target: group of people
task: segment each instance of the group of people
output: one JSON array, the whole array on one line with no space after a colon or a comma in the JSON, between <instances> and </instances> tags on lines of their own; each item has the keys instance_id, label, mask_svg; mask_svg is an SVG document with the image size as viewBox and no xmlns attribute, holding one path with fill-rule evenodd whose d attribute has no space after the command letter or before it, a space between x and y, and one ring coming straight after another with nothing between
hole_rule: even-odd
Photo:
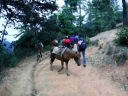
<instances>
[{"instance_id":1,"label":"group of people","mask_svg":"<svg viewBox=\"0 0 128 96\"><path fill-rule=\"evenodd\" d=\"M80 33L79 35L74 36L76 35L69 36L65 36L65 37L61 42L62 46L66 47L70 49L73 49L75 43L77 46L77 48L78 52L82 53L83 61L83 67L86 67L86 57L85 52L86 46L86 42L85 37L84 39ZM38 51L39 56L43 57L42 56L42 54L43 44L39 41L38 40L36 45L37 46L35 46ZM58 41L56 40L55 39L53 43L55 47L56 46L58 45Z\"/></svg>"},{"instance_id":2,"label":"group of people","mask_svg":"<svg viewBox=\"0 0 128 96\"><path fill-rule=\"evenodd\" d=\"M78 52L82 53L83 61L83 66L86 67L86 59L85 52L86 46L86 42L85 37L84 39L80 33L79 35L74 36L76 35L69 36L65 36L63 40L61 42L62 46L66 47L70 49L73 49L75 43L77 46L77 48ZM58 41L57 41L53 43L56 44L57 47L58 43L57 45Z\"/></svg>"}]
</instances>

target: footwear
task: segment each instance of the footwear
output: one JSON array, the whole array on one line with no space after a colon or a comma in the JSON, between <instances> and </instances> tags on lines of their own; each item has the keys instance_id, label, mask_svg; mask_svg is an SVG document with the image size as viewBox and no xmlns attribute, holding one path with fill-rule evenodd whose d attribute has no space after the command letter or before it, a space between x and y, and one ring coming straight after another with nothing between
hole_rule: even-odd
<instances>
[{"instance_id":1,"label":"footwear","mask_svg":"<svg viewBox=\"0 0 128 96\"><path fill-rule=\"evenodd\" d=\"M86 67L86 65L83 65L83 67Z\"/></svg>"},{"instance_id":2,"label":"footwear","mask_svg":"<svg viewBox=\"0 0 128 96\"><path fill-rule=\"evenodd\" d=\"M80 66L80 64L77 64L77 66Z\"/></svg>"}]
</instances>

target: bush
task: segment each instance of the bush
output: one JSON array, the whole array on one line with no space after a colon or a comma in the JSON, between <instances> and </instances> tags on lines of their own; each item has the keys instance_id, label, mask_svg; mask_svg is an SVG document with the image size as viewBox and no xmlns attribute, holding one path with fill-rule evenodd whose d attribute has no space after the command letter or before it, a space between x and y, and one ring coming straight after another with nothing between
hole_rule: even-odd
<instances>
[{"instance_id":1,"label":"bush","mask_svg":"<svg viewBox=\"0 0 128 96\"><path fill-rule=\"evenodd\" d=\"M117 32L118 39L117 37L116 43L121 44L119 45L124 45L128 46L128 27L124 27L118 34Z\"/></svg>"},{"instance_id":2,"label":"bush","mask_svg":"<svg viewBox=\"0 0 128 96\"><path fill-rule=\"evenodd\" d=\"M4 67L15 67L17 63L17 58L13 55L15 54L9 53L5 53L3 58L4 60Z\"/></svg>"},{"instance_id":3,"label":"bush","mask_svg":"<svg viewBox=\"0 0 128 96\"><path fill-rule=\"evenodd\" d=\"M14 67L17 63L17 59L14 55L13 53L8 53L8 52L1 44L0 46L0 51L1 49L0 54L0 71L1 71L6 68L10 67Z\"/></svg>"},{"instance_id":4,"label":"bush","mask_svg":"<svg viewBox=\"0 0 128 96\"><path fill-rule=\"evenodd\" d=\"M86 42L87 46L90 45L91 42L89 37L86 37Z\"/></svg>"},{"instance_id":5,"label":"bush","mask_svg":"<svg viewBox=\"0 0 128 96\"><path fill-rule=\"evenodd\" d=\"M49 46L48 44L46 47L45 45L44 51L49 51L51 48L50 44Z\"/></svg>"},{"instance_id":6,"label":"bush","mask_svg":"<svg viewBox=\"0 0 128 96\"><path fill-rule=\"evenodd\" d=\"M34 55L35 52L34 51L32 48L24 48L18 47L18 48L14 50L15 56L19 59L23 59L25 57Z\"/></svg>"}]
</instances>

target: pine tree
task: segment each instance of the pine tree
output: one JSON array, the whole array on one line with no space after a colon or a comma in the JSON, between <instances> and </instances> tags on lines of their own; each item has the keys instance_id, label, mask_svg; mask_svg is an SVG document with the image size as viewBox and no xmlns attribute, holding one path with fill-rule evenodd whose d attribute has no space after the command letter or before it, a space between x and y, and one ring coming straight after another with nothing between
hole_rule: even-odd
<instances>
[{"instance_id":1,"label":"pine tree","mask_svg":"<svg viewBox=\"0 0 128 96\"><path fill-rule=\"evenodd\" d=\"M122 0L123 8L123 24L124 26L128 26L128 22L127 9L127 4L125 0Z\"/></svg>"}]
</instances>

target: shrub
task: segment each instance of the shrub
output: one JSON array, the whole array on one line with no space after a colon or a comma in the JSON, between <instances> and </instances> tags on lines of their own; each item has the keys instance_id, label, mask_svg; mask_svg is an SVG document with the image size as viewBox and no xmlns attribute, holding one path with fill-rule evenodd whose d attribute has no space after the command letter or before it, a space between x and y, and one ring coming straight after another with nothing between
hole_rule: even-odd
<instances>
[{"instance_id":1,"label":"shrub","mask_svg":"<svg viewBox=\"0 0 128 96\"><path fill-rule=\"evenodd\" d=\"M7 53L5 54L4 55L4 66L7 67L15 67L18 61L17 60L17 59L13 53Z\"/></svg>"},{"instance_id":2,"label":"shrub","mask_svg":"<svg viewBox=\"0 0 128 96\"><path fill-rule=\"evenodd\" d=\"M32 48L24 48L18 47L18 48L14 50L14 52L15 56L19 59L23 59L25 57L34 55L35 52L34 51Z\"/></svg>"},{"instance_id":3,"label":"shrub","mask_svg":"<svg viewBox=\"0 0 128 96\"><path fill-rule=\"evenodd\" d=\"M1 71L6 68L10 67L14 67L17 63L17 59L14 55L13 53L8 53L8 52L1 44L0 46L0 51L1 49L0 54L0 71Z\"/></svg>"},{"instance_id":4,"label":"shrub","mask_svg":"<svg viewBox=\"0 0 128 96\"><path fill-rule=\"evenodd\" d=\"M48 45L43 48L45 52L46 51L49 51L51 49L51 45Z\"/></svg>"},{"instance_id":5,"label":"shrub","mask_svg":"<svg viewBox=\"0 0 128 96\"><path fill-rule=\"evenodd\" d=\"M117 37L116 43L121 44L119 45L124 45L128 46L128 27L124 27L118 34L117 32L118 39Z\"/></svg>"},{"instance_id":6,"label":"shrub","mask_svg":"<svg viewBox=\"0 0 128 96\"><path fill-rule=\"evenodd\" d=\"M86 37L86 42L87 46L90 45L91 42L89 37Z\"/></svg>"}]
</instances>

